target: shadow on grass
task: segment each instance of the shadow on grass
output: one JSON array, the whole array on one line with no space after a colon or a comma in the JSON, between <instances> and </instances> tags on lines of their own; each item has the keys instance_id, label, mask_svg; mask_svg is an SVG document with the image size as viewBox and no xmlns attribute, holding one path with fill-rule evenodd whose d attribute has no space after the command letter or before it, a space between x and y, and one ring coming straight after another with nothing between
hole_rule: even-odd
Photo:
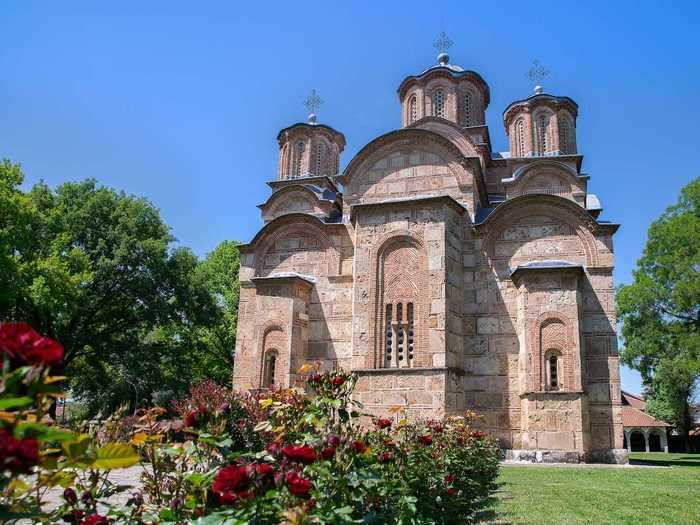
<instances>
[{"instance_id":1,"label":"shadow on grass","mask_svg":"<svg viewBox=\"0 0 700 525\"><path fill-rule=\"evenodd\" d=\"M671 467L675 466L690 467L700 467L700 455L695 457L691 456L684 456L679 458L667 459L661 457L657 458L630 458L629 463L631 465L641 465L658 466Z\"/></svg>"},{"instance_id":2,"label":"shadow on grass","mask_svg":"<svg viewBox=\"0 0 700 525\"><path fill-rule=\"evenodd\" d=\"M499 501L513 498L512 492L504 489L506 483L496 483L495 490L485 503L484 509L478 512L476 522L480 525L517 525L497 513L496 509Z\"/></svg>"}]
</instances>

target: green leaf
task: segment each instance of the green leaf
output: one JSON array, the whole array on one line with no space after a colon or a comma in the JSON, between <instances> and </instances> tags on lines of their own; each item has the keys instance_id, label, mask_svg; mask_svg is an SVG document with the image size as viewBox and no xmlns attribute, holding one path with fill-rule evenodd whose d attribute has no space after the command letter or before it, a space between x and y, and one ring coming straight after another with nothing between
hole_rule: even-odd
<instances>
[{"instance_id":1,"label":"green leaf","mask_svg":"<svg viewBox=\"0 0 700 525\"><path fill-rule=\"evenodd\" d=\"M83 459L92 441L90 437L85 434L81 434L71 441L66 441L62 443L62 447L67 457L72 460L78 460Z\"/></svg>"},{"instance_id":2,"label":"green leaf","mask_svg":"<svg viewBox=\"0 0 700 525\"><path fill-rule=\"evenodd\" d=\"M33 398L26 396L21 397L17 397L4 399L0 399L0 410L5 410L27 406L33 402Z\"/></svg>"},{"instance_id":3,"label":"green leaf","mask_svg":"<svg viewBox=\"0 0 700 525\"><path fill-rule=\"evenodd\" d=\"M109 443L97 449L96 458L92 465L93 468L109 470L119 468L126 468L134 465L140 462L141 458L135 449L128 445L121 443Z\"/></svg>"},{"instance_id":4,"label":"green leaf","mask_svg":"<svg viewBox=\"0 0 700 525\"><path fill-rule=\"evenodd\" d=\"M50 427L42 423L19 423L16 428L15 433L19 438L29 437L33 437L41 441L58 441L62 442L76 439L76 435L67 431L60 430L54 427Z\"/></svg>"}]
</instances>

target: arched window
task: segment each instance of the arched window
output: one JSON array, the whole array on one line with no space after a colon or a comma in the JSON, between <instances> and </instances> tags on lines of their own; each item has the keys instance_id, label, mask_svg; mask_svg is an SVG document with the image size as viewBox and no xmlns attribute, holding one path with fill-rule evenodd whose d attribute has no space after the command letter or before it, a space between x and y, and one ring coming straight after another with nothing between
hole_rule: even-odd
<instances>
[{"instance_id":1,"label":"arched window","mask_svg":"<svg viewBox=\"0 0 700 525\"><path fill-rule=\"evenodd\" d=\"M305 143L302 139L295 144L292 168L291 178L299 178L302 174L302 162L303 156L305 149Z\"/></svg>"},{"instance_id":2,"label":"arched window","mask_svg":"<svg viewBox=\"0 0 700 525\"><path fill-rule=\"evenodd\" d=\"M525 142L525 128L524 119L520 118L515 125L514 142L515 140L515 157L523 157L526 155Z\"/></svg>"},{"instance_id":3,"label":"arched window","mask_svg":"<svg viewBox=\"0 0 700 525\"><path fill-rule=\"evenodd\" d=\"M408 111L409 113L409 124L416 122L418 117L417 110L417 98L415 94L410 98Z\"/></svg>"},{"instance_id":4,"label":"arched window","mask_svg":"<svg viewBox=\"0 0 700 525\"><path fill-rule=\"evenodd\" d=\"M560 389L562 385L561 378L561 353L556 350L550 350L545 354L546 380L546 390L555 391Z\"/></svg>"},{"instance_id":5,"label":"arched window","mask_svg":"<svg viewBox=\"0 0 700 525\"><path fill-rule=\"evenodd\" d=\"M476 124L474 118L473 96L471 92L467 90L463 96L462 121L462 126L467 127L472 126Z\"/></svg>"},{"instance_id":6,"label":"arched window","mask_svg":"<svg viewBox=\"0 0 700 525\"><path fill-rule=\"evenodd\" d=\"M568 117L564 115L560 115L558 118L559 136L559 150L564 154L573 154L575 150L573 138L573 127Z\"/></svg>"},{"instance_id":7,"label":"arched window","mask_svg":"<svg viewBox=\"0 0 700 525\"><path fill-rule=\"evenodd\" d=\"M314 161L314 175L327 175L326 171L326 164L327 150L326 146L323 142L319 142L316 146Z\"/></svg>"},{"instance_id":8,"label":"arched window","mask_svg":"<svg viewBox=\"0 0 700 525\"><path fill-rule=\"evenodd\" d=\"M269 350L265 355L264 363L263 380L263 388L272 388L275 384L275 374L277 362L277 352L273 350Z\"/></svg>"},{"instance_id":9,"label":"arched window","mask_svg":"<svg viewBox=\"0 0 700 525\"><path fill-rule=\"evenodd\" d=\"M380 260L380 273L381 305L378 311L381 315L377 322L377 331L383 335L377 342L381 347L379 366L391 368L402 368L420 366L416 364L419 359L421 316L419 285L422 272L421 254L418 248L412 241L400 240L391 245L383 254Z\"/></svg>"},{"instance_id":10,"label":"arched window","mask_svg":"<svg viewBox=\"0 0 700 525\"><path fill-rule=\"evenodd\" d=\"M433 93L432 100L433 112L433 116L444 118L446 117L445 104L445 93L443 89L438 89Z\"/></svg>"},{"instance_id":11,"label":"arched window","mask_svg":"<svg viewBox=\"0 0 700 525\"><path fill-rule=\"evenodd\" d=\"M536 119L536 150L539 155L543 155L550 151L551 151L549 126L550 116L546 113L540 113Z\"/></svg>"}]
</instances>

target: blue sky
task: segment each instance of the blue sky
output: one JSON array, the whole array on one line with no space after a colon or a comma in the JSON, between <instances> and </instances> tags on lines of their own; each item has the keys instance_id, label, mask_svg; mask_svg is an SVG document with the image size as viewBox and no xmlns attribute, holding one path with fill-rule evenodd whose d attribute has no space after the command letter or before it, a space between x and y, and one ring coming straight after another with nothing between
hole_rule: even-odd
<instances>
[{"instance_id":1,"label":"blue sky","mask_svg":"<svg viewBox=\"0 0 700 525\"><path fill-rule=\"evenodd\" d=\"M203 255L223 239L250 240L261 224L256 206L270 194L264 182L276 178L277 130L307 117L302 102L312 87L325 99L318 119L344 132L348 142L342 161L344 166L369 139L400 126L400 111L396 90L402 78L435 63L434 38L443 28L454 41L450 61L480 73L490 85L492 96L487 115L494 150L508 150L500 113L512 101L532 94L525 72L536 57L551 71L543 83L548 93L571 96L580 106L577 134L579 151L585 155L583 170L591 176L589 190L599 195L605 210L602 218L623 224L616 237L616 283L628 282L652 220L677 198L680 188L699 174L690 161L697 150L700 82L700 2L465 2L310 2L41 2L13 0L1 3L0 18L0 156L22 163L29 185L42 178L51 185L92 177L109 186L147 197L158 206L180 243ZM623 369L623 387L638 392L640 387L637 373Z\"/></svg>"}]
</instances>

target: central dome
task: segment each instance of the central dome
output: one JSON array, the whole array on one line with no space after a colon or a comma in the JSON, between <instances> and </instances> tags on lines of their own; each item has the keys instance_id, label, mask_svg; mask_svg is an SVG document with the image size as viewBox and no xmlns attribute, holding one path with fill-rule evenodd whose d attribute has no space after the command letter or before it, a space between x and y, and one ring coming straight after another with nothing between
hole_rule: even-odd
<instances>
[{"instance_id":1,"label":"central dome","mask_svg":"<svg viewBox=\"0 0 700 525\"><path fill-rule=\"evenodd\" d=\"M406 77L399 86L398 92L402 107L402 123L405 128L428 116L442 118L453 122L464 128L485 125L485 111L490 101L490 90L483 78L477 73L449 63L449 55L443 51L438 56L438 63L426 69L419 74Z\"/></svg>"}]
</instances>

